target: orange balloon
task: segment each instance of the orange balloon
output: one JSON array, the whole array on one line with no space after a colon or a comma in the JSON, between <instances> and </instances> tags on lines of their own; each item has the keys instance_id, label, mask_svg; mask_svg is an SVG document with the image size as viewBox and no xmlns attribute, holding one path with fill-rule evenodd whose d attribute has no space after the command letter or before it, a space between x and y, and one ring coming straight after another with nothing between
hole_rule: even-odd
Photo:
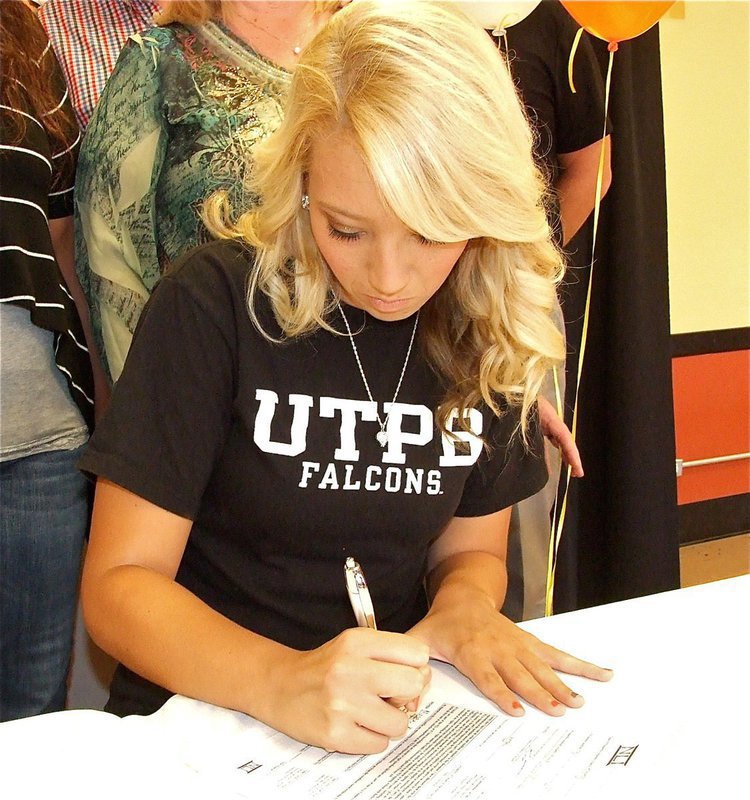
<instances>
[{"instance_id":1,"label":"orange balloon","mask_svg":"<svg viewBox=\"0 0 750 800\"><path fill-rule=\"evenodd\" d=\"M574 19L590 33L610 43L631 39L645 32L655 24L673 4L674 0L667 2L652 2L636 0L614 1L562 0L562 4Z\"/></svg>"}]
</instances>

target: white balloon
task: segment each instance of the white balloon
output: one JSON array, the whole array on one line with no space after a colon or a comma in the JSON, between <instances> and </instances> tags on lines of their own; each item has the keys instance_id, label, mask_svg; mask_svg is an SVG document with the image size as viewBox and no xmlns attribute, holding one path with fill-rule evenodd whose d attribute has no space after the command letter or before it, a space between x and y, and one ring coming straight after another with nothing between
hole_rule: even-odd
<instances>
[{"instance_id":1,"label":"white balloon","mask_svg":"<svg viewBox=\"0 0 750 800\"><path fill-rule=\"evenodd\" d=\"M514 25L526 18L539 4L539 0L532 0L528 2L517 2L513 0L458 0L458 3L464 11L486 29L505 29Z\"/></svg>"}]
</instances>

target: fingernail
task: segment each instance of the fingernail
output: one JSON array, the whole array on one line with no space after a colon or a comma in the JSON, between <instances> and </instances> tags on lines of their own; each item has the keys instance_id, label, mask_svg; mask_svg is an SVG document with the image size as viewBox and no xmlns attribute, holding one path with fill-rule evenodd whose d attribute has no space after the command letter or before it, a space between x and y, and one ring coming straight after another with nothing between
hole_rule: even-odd
<instances>
[{"instance_id":1,"label":"fingernail","mask_svg":"<svg viewBox=\"0 0 750 800\"><path fill-rule=\"evenodd\" d=\"M552 706L555 707L559 706L561 704L556 700L552 700L551 703Z\"/></svg>"},{"instance_id":2,"label":"fingernail","mask_svg":"<svg viewBox=\"0 0 750 800\"><path fill-rule=\"evenodd\" d=\"M577 693L573 691L571 691L571 697L574 699L578 698L580 695Z\"/></svg>"},{"instance_id":3,"label":"fingernail","mask_svg":"<svg viewBox=\"0 0 750 800\"><path fill-rule=\"evenodd\" d=\"M518 701L514 701L511 706L515 709L521 709L521 705Z\"/></svg>"}]
</instances>

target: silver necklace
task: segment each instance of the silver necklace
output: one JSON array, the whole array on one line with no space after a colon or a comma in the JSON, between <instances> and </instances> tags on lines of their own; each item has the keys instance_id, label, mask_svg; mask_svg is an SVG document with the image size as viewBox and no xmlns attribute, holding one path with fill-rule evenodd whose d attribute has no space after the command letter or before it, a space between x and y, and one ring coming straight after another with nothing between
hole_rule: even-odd
<instances>
[{"instance_id":1,"label":"silver necklace","mask_svg":"<svg viewBox=\"0 0 750 800\"><path fill-rule=\"evenodd\" d=\"M376 435L376 439L383 449L388 443L388 434L386 430L390 414L390 410L383 421L380 416L366 377L352 332L346 316L340 303L337 300L337 305L343 319L359 371L370 402L375 404L377 419L380 429ZM406 355L401 372L391 404L395 403L401 387L412 349L419 321L419 312L417 312Z\"/></svg>"},{"instance_id":2,"label":"silver necklace","mask_svg":"<svg viewBox=\"0 0 750 800\"><path fill-rule=\"evenodd\" d=\"M302 51L302 46L298 44L292 45L289 41L282 38L266 28L255 23L252 23L256 29L262 31L275 40L281 43L285 48L290 49L295 56L299 56Z\"/></svg>"},{"instance_id":3,"label":"silver necklace","mask_svg":"<svg viewBox=\"0 0 750 800\"><path fill-rule=\"evenodd\" d=\"M299 56L301 53L303 48L301 44L291 44L288 39L282 37L274 33L273 31L253 20L248 20L248 23L255 28L280 43L287 48L291 48L292 52L295 56ZM310 20L305 27L305 31L300 35L305 37L312 24Z\"/></svg>"}]
</instances>

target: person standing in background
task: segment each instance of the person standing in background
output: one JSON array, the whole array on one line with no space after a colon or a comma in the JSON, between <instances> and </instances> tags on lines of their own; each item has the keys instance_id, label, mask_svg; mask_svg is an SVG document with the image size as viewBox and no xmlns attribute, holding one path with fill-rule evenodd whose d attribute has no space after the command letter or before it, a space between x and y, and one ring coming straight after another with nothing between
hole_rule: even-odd
<instances>
[{"instance_id":1,"label":"person standing in background","mask_svg":"<svg viewBox=\"0 0 750 800\"><path fill-rule=\"evenodd\" d=\"M151 26L153 17L159 10L159 3L148 0L45 0L40 6L38 14L64 73L71 95L71 100L80 128L85 130L107 80L128 37Z\"/></svg>"},{"instance_id":2,"label":"person standing in background","mask_svg":"<svg viewBox=\"0 0 750 800\"><path fill-rule=\"evenodd\" d=\"M95 388L107 385L94 353L86 303L75 275L73 249L73 188L76 156L80 137L59 65L32 8L24 2L0 3L2 72L0 115L0 338L2 342L0 374L0 568L0 722L64 708L81 554L89 518L87 482L75 467L93 425Z\"/></svg>"},{"instance_id":3,"label":"person standing in background","mask_svg":"<svg viewBox=\"0 0 750 800\"><path fill-rule=\"evenodd\" d=\"M549 214L555 240L565 250L567 266L566 278L560 290L561 302L554 311L557 327L564 332L565 294L590 264L591 252L578 235L590 219L595 205L597 177L604 129L604 85L592 46L586 35L581 38L575 57L573 74L576 91L572 91L568 78L568 61L579 26L557 0L543 0L526 18L508 28L498 46L506 52L510 69L537 137L536 157L552 188ZM544 615L550 533L550 514L557 496L562 459L556 448L547 446L550 478L544 490L514 507L511 519L508 568L511 588L504 612L515 620L536 618ZM577 377L561 367L557 372L557 388L552 373L547 376L541 395L556 407L565 397L566 378L574 383ZM602 197L611 185L611 135L608 128L604 144L605 156L602 180Z\"/></svg>"},{"instance_id":4,"label":"person standing in background","mask_svg":"<svg viewBox=\"0 0 750 800\"><path fill-rule=\"evenodd\" d=\"M235 206L250 207L257 200L247 193L254 146L277 128L282 118L282 104L301 50L339 6L341 2L231 2L215 0L171 0L158 18L159 25L134 37L126 45L91 120L81 151L76 194L77 230L76 258L78 274L90 305L95 336L113 382L120 375L138 318L155 284L174 259L209 237L198 216L203 201L217 189L229 189Z\"/></svg>"}]
</instances>

